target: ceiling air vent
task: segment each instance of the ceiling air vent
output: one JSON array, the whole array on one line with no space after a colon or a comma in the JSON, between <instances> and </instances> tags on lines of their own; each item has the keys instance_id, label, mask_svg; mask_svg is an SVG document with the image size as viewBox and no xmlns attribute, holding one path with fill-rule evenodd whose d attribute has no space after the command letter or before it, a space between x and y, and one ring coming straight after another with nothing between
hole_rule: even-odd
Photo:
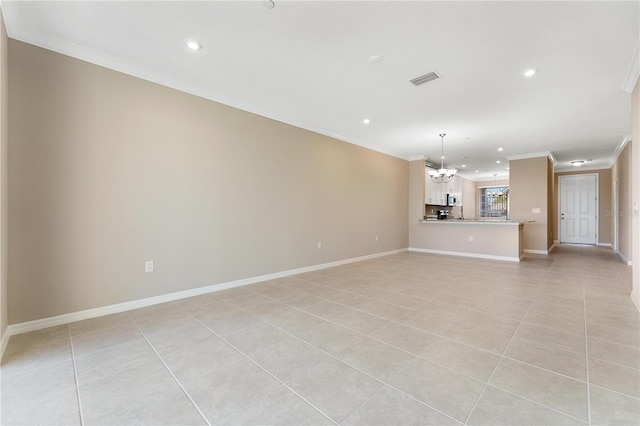
<instances>
[{"instance_id":1,"label":"ceiling air vent","mask_svg":"<svg viewBox=\"0 0 640 426\"><path fill-rule=\"evenodd\" d=\"M410 82L417 86L421 85L434 80L441 78L439 74L438 73L434 71L410 80Z\"/></svg>"}]
</instances>

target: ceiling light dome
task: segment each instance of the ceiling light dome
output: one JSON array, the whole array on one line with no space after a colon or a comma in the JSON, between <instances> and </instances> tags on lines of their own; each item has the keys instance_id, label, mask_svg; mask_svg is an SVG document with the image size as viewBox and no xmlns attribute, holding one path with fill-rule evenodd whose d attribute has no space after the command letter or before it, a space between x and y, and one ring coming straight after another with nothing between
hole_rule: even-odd
<instances>
[{"instance_id":1,"label":"ceiling light dome","mask_svg":"<svg viewBox=\"0 0 640 426\"><path fill-rule=\"evenodd\" d=\"M187 47L192 50L197 50L195 51L202 49L202 43L201 43L196 40L187 40L186 43Z\"/></svg>"}]
</instances>

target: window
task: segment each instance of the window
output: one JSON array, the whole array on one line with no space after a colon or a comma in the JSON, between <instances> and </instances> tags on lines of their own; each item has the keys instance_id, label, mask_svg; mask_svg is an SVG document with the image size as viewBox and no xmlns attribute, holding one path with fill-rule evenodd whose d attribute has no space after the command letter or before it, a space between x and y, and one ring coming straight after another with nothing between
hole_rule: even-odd
<instances>
[{"instance_id":1,"label":"window","mask_svg":"<svg viewBox=\"0 0 640 426\"><path fill-rule=\"evenodd\" d=\"M509 186L494 186L479 188L479 219L508 220L508 202Z\"/></svg>"}]
</instances>

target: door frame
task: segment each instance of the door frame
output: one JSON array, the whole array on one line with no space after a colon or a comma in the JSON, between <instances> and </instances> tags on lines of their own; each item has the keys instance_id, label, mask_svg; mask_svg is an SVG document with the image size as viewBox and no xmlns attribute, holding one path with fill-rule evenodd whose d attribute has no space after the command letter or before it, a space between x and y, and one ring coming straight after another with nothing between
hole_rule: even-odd
<instances>
[{"instance_id":1,"label":"door frame","mask_svg":"<svg viewBox=\"0 0 640 426\"><path fill-rule=\"evenodd\" d=\"M561 228L562 224L561 213L562 199L563 189L562 185L565 178L570 178L584 176L595 176L595 204L594 208L595 218L595 242L593 245L598 245L599 241L599 173L579 173L575 174L558 175L558 197L557 202L558 207L557 212L558 234L558 239L559 243L563 243L562 238L562 232ZM591 244L583 244L587 246Z\"/></svg>"},{"instance_id":2,"label":"door frame","mask_svg":"<svg viewBox=\"0 0 640 426\"><path fill-rule=\"evenodd\" d=\"M612 243L613 249L616 253L618 252L619 236L618 237L619 229L619 184L618 180L614 179L613 184L613 198L612 202L613 206L613 239Z\"/></svg>"}]
</instances>

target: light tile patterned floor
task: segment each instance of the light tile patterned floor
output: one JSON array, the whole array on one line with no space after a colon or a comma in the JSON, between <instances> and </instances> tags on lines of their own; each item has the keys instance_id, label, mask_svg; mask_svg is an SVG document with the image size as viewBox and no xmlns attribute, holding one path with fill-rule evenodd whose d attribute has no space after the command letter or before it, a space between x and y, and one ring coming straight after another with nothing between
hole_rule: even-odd
<instances>
[{"instance_id":1,"label":"light tile patterned floor","mask_svg":"<svg viewBox=\"0 0 640 426\"><path fill-rule=\"evenodd\" d=\"M11 337L2 364L1 424L22 424L226 424L230 425L417 424L425 425L470 424L592 424L640 424L640 317L629 296L631 272L610 249L561 245L550 256L533 256L518 264L410 253L403 253L29 333Z\"/></svg>"}]
</instances>

